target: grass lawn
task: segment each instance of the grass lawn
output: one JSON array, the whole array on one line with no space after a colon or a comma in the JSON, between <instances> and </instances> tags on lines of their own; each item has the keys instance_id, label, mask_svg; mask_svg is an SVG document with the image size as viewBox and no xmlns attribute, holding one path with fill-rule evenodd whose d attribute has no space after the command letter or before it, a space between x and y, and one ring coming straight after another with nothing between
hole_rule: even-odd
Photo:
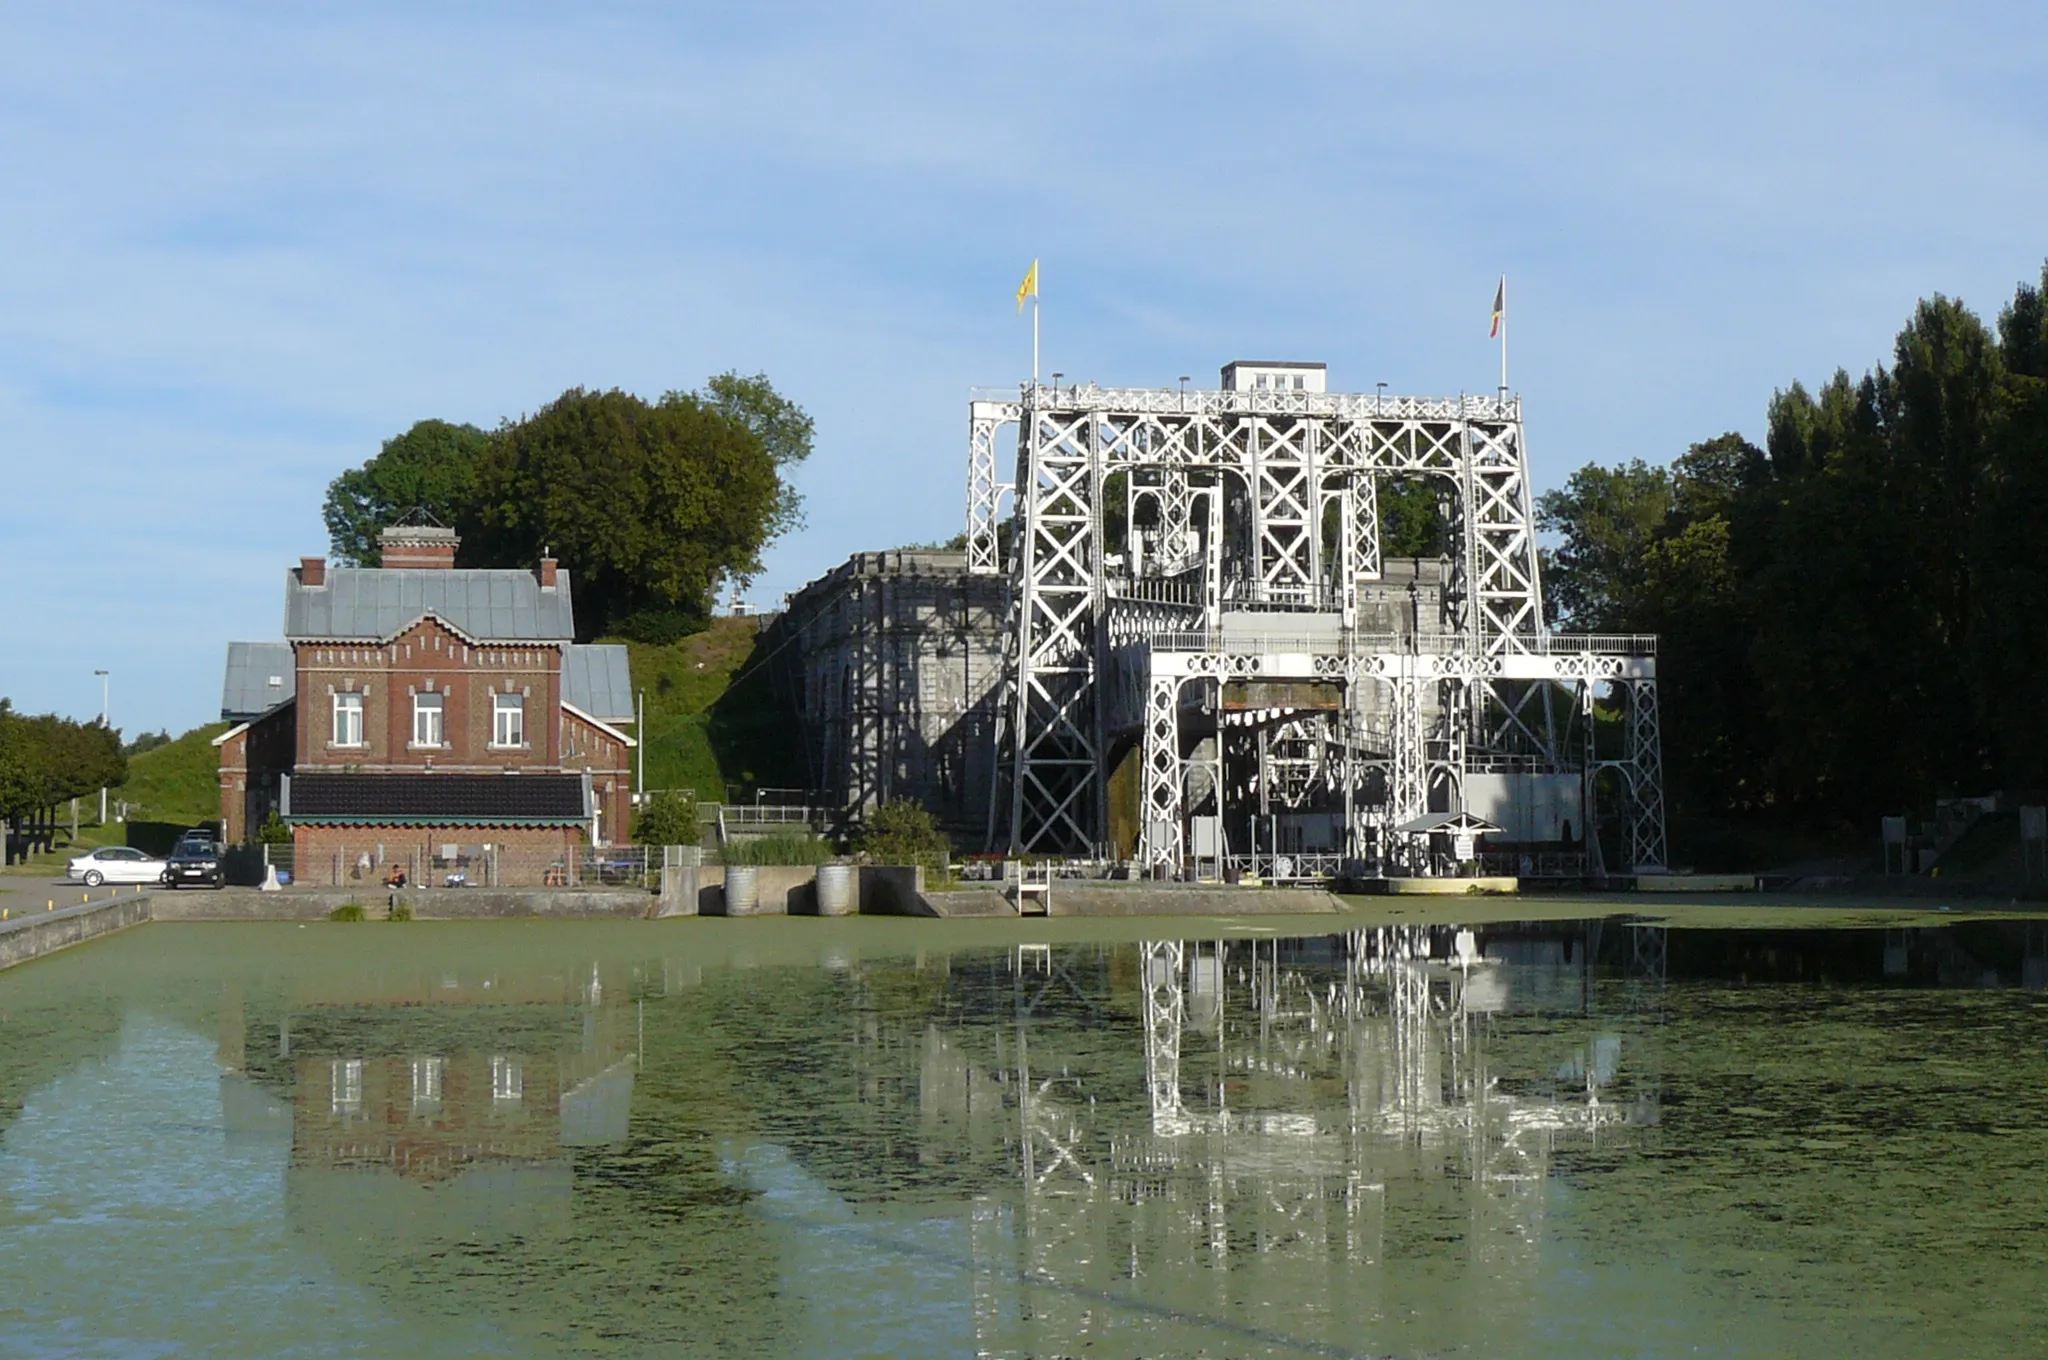
<instances>
[{"instance_id":1,"label":"grass lawn","mask_svg":"<svg viewBox=\"0 0 2048 1360\"><path fill-rule=\"evenodd\" d=\"M211 745L212 739L228 729L228 723L215 722L191 730L166 745L129 758L129 780L111 795L128 803L130 821L177 822L186 827L219 819L220 811L218 748Z\"/></svg>"}]
</instances>

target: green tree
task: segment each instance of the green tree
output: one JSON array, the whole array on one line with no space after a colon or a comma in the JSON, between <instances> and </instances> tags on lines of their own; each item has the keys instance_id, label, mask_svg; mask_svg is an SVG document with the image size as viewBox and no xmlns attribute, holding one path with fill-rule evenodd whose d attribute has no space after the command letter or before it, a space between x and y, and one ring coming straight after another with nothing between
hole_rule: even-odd
<instances>
[{"instance_id":1,"label":"green tree","mask_svg":"<svg viewBox=\"0 0 2048 1360\"><path fill-rule=\"evenodd\" d=\"M1377 507L1380 521L1382 553L1385 558L1416 558L1441 556L1449 548L1439 493L1448 485L1442 478L1381 478L1377 487Z\"/></svg>"},{"instance_id":2,"label":"green tree","mask_svg":"<svg viewBox=\"0 0 2048 1360\"><path fill-rule=\"evenodd\" d=\"M1576 629L1600 632L1629 631L1638 627L1644 609L1640 594L1642 556L1656 538L1673 508L1672 474L1638 459L1613 470L1590 464L1571 475L1565 487L1542 494L1537 507L1539 529L1559 535L1563 541L1544 561L1545 603L1554 620Z\"/></svg>"},{"instance_id":3,"label":"green tree","mask_svg":"<svg viewBox=\"0 0 2048 1360\"><path fill-rule=\"evenodd\" d=\"M712 378L700 392L672 392L653 404L622 392L573 389L540 410L488 434L471 426L428 420L386 443L377 457L331 482L323 511L337 560L376 566L380 530L420 509L462 534L461 566L529 568L546 550L573 574L580 636L619 631L647 641L667 641L703 626L720 580L754 575L767 542L801 524L801 501L787 475L813 450L814 424L802 408L777 392L766 376L725 373Z\"/></svg>"},{"instance_id":4,"label":"green tree","mask_svg":"<svg viewBox=\"0 0 2048 1360\"><path fill-rule=\"evenodd\" d=\"M694 795L674 790L660 790L649 795L639 813L634 827L634 840L640 845L695 845L699 843L700 828Z\"/></svg>"},{"instance_id":5,"label":"green tree","mask_svg":"<svg viewBox=\"0 0 2048 1360\"><path fill-rule=\"evenodd\" d=\"M777 392L764 372L746 376L730 371L712 377L695 397L706 406L745 427L759 438L775 465L779 483L774 507L770 515L768 536L771 540L803 527L803 499L791 481L792 469L809 458L813 450L815 422L802 408Z\"/></svg>"},{"instance_id":6,"label":"green tree","mask_svg":"<svg viewBox=\"0 0 2048 1360\"><path fill-rule=\"evenodd\" d=\"M690 394L671 394L652 405L623 392L572 390L531 416L501 428L483 467L478 554L492 562L532 562L549 550L574 570L579 632L586 636L618 631L649 641L669 641L702 624L717 583L726 576L745 577L757 572L781 497L776 465L759 435Z\"/></svg>"},{"instance_id":7,"label":"green tree","mask_svg":"<svg viewBox=\"0 0 2048 1360\"><path fill-rule=\"evenodd\" d=\"M1670 467L1586 468L1542 500L1542 525L1563 540L1547 566L1546 584L1559 612L1575 626L1660 633L1666 765L1675 799L1695 810L1788 812L1813 821L1863 823L1878 812L1923 808L1938 794L2048 785L2048 732L2037 717L2048 705L2048 589L2048 269L2040 286L2021 285L1992 328L1959 302L1938 296L1917 304L1884 364L1856 377L1841 369L1817 389L1796 383L1772 395L1766 411L1767 453L1730 434L1692 447Z\"/></svg>"},{"instance_id":8,"label":"green tree","mask_svg":"<svg viewBox=\"0 0 2048 1360\"><path fill-rule=\"evenodd\" d=\"M124 782L127 766L118 732L97 722L81 723L51 715L23 715L14 711L10 702L0 698L0 817L13 822L72 797Z\"/></svg>"},{"instance_id":9,"label":"green tree","mask_svg":"<svg viewBox=\"0 0 2048 1360\"><path fill-rule=\"evenodd\" d=\"M339 561L373 567L380 562L379 534L382 529L421 509L440 523L463 530L476 522L479 499L478 470L493 437L474 426L431 419L420 421L403 434L386 441L377 456L332 481L322 510L333 554Z\"/></svg>"},{"instance_id":10,"label":"green tree","mask_svg":"<svg viewBox=\"0 0 2048 1360\"><path fill-rule=\"evenodd\" d=\"M881 804L868 816L863 848L872 861L882 864L899 865L920 864L930 872L942 872L950 859L950 844L928 810L914 801L895 800Z\"/></svg>"}]
</instances>

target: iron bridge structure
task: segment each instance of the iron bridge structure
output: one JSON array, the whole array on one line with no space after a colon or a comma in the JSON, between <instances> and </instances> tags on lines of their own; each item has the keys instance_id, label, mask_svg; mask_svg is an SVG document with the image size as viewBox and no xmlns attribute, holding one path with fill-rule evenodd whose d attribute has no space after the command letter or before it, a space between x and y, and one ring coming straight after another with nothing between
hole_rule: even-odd
<instances>
[{"instance_id":1,"label":"iron bridge structure","mask_svg":"<svg viewBox=\"0 0 2048 1360\"><path fill-rule=\"evenodd\" d=\"M970 402L967 571L1009 579L989 845L1013 853L1131 860L1149 873L1203 875L1232 861L1280 881L1317 877L1340 859L1388 876L1476 872L1487 856L1472 840L1486 835L1526 872L1544 855L1596 876L1659 869L1667 862L1654 637L1554 633L1546 626L1521 400L1510 396L1419 397L1324 392L1316 381L1251 385L1252 365L1234 364L1217 391L1040 384L974 393ZM1443 551L1421 562L1385 556L1380 507L1393 486L1432 494Z\"/></svg>"}]
</instances>

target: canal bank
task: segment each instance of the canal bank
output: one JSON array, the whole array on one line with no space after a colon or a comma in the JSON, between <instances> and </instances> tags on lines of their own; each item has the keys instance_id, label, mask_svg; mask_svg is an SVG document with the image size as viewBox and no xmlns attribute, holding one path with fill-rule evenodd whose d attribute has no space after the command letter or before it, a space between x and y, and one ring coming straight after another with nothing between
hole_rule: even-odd
<instances>
[{"instance_id":1,"label":"canal bank","mask_svg":"<svg viewBox=\"0 0 2048 1360\"><path fill-rule=\"evenodd\" d=\"M0 921L0 971L71 946L153 920L150 894L138 893L123 897L116 895L99 902L86 902Z\"/></svg>"}]
</instances>

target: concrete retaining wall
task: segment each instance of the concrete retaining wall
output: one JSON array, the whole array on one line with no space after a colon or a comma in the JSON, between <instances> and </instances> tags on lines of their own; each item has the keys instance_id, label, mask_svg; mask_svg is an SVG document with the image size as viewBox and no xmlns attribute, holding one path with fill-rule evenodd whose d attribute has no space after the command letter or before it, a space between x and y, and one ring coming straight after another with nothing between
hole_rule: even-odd
<instances>
[{"instance_id":1,"label":"concrete retaining wall","mask_svg":"<svg viewBox=\"0 0 2048 1360\"><path fill-rule=\"evenodd\" d=\"M653 915L657 899L641 890L561 889L293 889L270 893L244 888L155 892L154 920L318 920L344 905L360 905L369 917L386 916L394 901L408 907L417 919L638 918Z\"/></svg>"},{"instance_id":2,"label":"concrete retaining wall","mask_svg":"<svg viewBox=\"0 0 2048 1360\"><path fill-rule=\"evenodd\" d=\"M88 903L0 922L0 969L7 968L75 944L152 920L150 894L139 894L98 903Z\"/></svg>"},{"instance_id":3,"label":"concrete retaining wall","mask_svg":"<svg viewBox=\"0 0 2048 1360\"><path fill-rule=\"evenodd\" d=\"M860 866L857 878L857 910L863 914L885 914L931 916L940 915L925 899L923 866L868 866Z\"/></svg>"},{"instance_id":4,"label":"concrete retaining wall","mask_svg":"<svg viewBox=\"0 0 2048 1360\"><path fill-rule=\"evenodd\" d=\"M812 866L758 866L757 871L757 901L753 909L740 913L728 912L724 892L724 866L710 865L665 870L656 914L663 917L681 915L785 915L816 914L815 871Z\"/></svg>"},{"instance_id":5,"label":"concrete retaining wall","mask_svg":"<svg viewBox=\"0 0 2048 1360\"><path fill-rule=\"evenodd\" d=\"M855 868L852 910L864 914L939 915L922 903L923 869L912 866L865 866ZM661 916L726 915L723 866L710 865L665 870L656 913ZM747 915L817 915L816 868L811 866L763 866L758 868L758 903Z\"/></svg>"}]
</instances>

